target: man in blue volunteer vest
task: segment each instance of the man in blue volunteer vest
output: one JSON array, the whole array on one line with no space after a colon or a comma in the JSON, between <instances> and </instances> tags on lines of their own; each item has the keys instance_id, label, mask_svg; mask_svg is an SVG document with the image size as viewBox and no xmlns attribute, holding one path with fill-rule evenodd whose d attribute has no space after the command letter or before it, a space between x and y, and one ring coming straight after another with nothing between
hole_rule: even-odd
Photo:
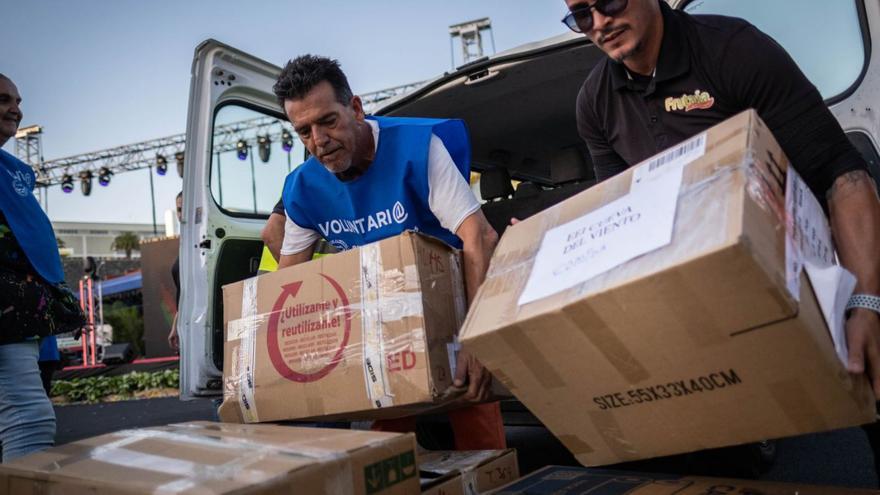
<instances>
[{"instance_id":1,"label":"man in blue volunteer vest","mask_svg":"<svg viewBox=\"0 0 880 495\"><path fill-rule=\"evenodd\" d=\"M497 235L481 212L479 203L469 188L470 145L466 128L460 120L366 117L359 97L352 94L346 77L335 59L305 55L288 62L274 87L275 94L311 157L286 178L282 196L286 219L279 268L311 260L317 241L323 238L341 251L397 235L407 230L416 230L438 238L463 251L466 291L470 301L484 279L489 260L497 242ZM463 351L458 357L455 385L468 388L461 401L469 406L450 412L457 449L479 449L502 448L506 445L498 403L478 404L488 399L492 376L471 356ZM413 430L414 418L399 421L376 422L374 429Z\"/></svg>"},{"instance_id":2,"label":"man in blue volunteer vest","mask_svg":"<svg viewBox=\"0 0 880 495\"><path fill-rule=\"evenodd\" d=\"M35 176L31 168L0 148L0 437L4 462L48 448L53 444L56 426L54 411L44 388L38 364L39 338L51 335L56 329L50 302L54 297L52 286L63 281L63 273L56 241L51 224L33 194ZM15 135L22 118L21 97L16 86L9 78L0 73L0 147Z\"/></svg>"}]
</instances>

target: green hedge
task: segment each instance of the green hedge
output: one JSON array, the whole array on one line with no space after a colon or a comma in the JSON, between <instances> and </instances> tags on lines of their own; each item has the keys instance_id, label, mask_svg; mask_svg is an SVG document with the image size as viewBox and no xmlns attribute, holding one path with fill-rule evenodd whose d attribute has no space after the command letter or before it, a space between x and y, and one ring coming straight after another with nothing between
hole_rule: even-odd
<instances>
[{"instance_id":1,"label":"green hedge","mask_svg":"<svg viewBox=\"0 0 880 495\"><path fill-rule=\"evenodd\" d=\"M156 372L133 372L128 374L116 376L101 376L84 378L72 380L59 380L53 382L51 392L52 397L63 396L69 401L94 403L107 396L114 395L128 396L140 391L164 388L179 388L179 370L166 370Z\"/></svg>"}]
</instances>

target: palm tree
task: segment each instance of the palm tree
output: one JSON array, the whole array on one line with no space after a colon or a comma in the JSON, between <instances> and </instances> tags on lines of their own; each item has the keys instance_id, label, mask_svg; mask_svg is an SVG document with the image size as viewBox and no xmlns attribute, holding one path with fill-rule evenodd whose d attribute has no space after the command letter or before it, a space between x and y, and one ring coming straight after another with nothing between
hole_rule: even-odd
<instances>
[{"instance_id":1,"label":"palm tree","mask_svg":"<svg viewBox=\"0 0 880 495\"><path fill-rule=\"evenodd\" d=\"M126 255L126 259L131 259L131 254L133 250L139 250L139 240L138 236L131 232L123 232L115 237L111 246L111 249L118 251L124 251Z\"/></svg>"}]
</instances>

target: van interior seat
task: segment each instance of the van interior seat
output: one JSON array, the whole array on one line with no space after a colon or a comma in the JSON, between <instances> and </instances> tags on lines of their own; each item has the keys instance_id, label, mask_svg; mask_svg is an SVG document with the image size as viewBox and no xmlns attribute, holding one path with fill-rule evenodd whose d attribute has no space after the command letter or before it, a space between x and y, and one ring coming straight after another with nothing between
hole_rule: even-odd
<instances>
[{"instance_id":1,"label":"van interior seat","mask_svg":"<svg viewBox=\"0 0 880 495\"><path fill-rule=\"evenodd\" d=\"M525 219L585 190L595 184L595 180L585 180L578 182L572 182L556 188L546 189L537 184L526 182L520 184L512 199L484 203L482 209L486 218L500 236L509 225L511 218ZM518 190L527 184L525 189L521 194Z\"/></svg>"},{"instance_id":2,"label":"van interior seat","mask_svg":"<svg viewBox=\"0 0 880 495\"><path fill-rule=\"evenodd\" d=\"M507 169L502 167L495 167L484 170L481 174L480 179L480 194L484 201L494 201L509 198L514 192L510 175Z\"/></svg>"},{"instance_id":3,"label":"van interior seat","mask_svg":"<svg viewBox=\"0 0 880 495\"><path fill-rule=\"evenodd\" d=\"M590 157L589 153L584 145L578 144L579 145L570 146L556 152L550 161L549 166L551 179L554 184L559 185L593 179L594 177L592 161Z\"/></svg>"},{"instance_id":4,"label":"van interior seat","mask_svg":"<svg viewBox=\"0 0 880 495\"><path fill-rule=\"evenodd\" d=\"M521 182L517 187L514 193L514 199L520 199L534 197L539 195L544 190L541 186L533 182Z\"/></svg>"}]
</instances>

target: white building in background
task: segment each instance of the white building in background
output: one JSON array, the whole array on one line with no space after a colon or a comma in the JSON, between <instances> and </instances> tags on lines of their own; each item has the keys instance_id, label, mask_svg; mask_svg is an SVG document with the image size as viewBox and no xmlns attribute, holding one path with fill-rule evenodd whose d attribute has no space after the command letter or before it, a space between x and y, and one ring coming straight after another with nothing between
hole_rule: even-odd
<instances>
[{"instance_id":1,"label":"white building in background","mask_svg":"<svg viewBox=\"0 0 880 495\"><path fill-rule=\"evenodd\" d=\"M63 242L64 246L60 251L65 255L76 258L84 258L88 256L107 258L125 258L125 253L112 250L111 246L115 237L125 232L132 232L142 240L165 235L165 225L157 225L157 234L154 234L153 224L127 223L58 222L52 223L57 238ZM139 251L132 251L132 258L140 257Z\"/></svg>"}]
</instances>

